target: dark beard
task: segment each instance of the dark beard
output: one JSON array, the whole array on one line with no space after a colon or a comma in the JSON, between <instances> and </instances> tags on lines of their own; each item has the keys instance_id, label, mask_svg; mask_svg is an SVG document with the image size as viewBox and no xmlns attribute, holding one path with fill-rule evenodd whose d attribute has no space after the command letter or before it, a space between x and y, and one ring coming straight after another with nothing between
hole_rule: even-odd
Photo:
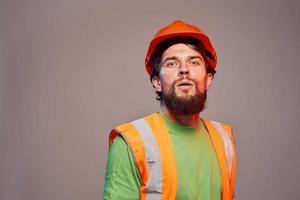
<instances>
[{"instance_id":1,"label":"dark beard","mask_svg":"<svg viewBox=\"0 0 300 200\"><path fill-rule=\"evenodd\" d=\"M175 92L175 86L176 82L175 81L172 85L172 90L168 93L162 94L162 100L165 105L172 114L177 115L190 115L199 113L205 108L205 104L207 96L206 90L204 93L200 93L197 91L195 95L187 97L178 97ZM197 87L196 83L194 87Z\"/></svg>"}]
</instances>

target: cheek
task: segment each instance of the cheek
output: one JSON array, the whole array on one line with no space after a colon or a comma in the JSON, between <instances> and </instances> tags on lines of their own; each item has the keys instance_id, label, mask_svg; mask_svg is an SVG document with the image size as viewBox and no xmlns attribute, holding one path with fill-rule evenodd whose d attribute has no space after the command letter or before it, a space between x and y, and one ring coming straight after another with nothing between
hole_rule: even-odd
<instances>
[{"instance_id":1,"label":"cheek","mask_svg":"<svg viewBox=\"0 0 300 200\"><path fill-rule=\"evenodd\" d=\"M201 82L203 83L197 83L197 88L199 92L204 92L206 89L205 83Z\"/></svg>"},{"instance_id":2,"label":"cheek","mask_svg":"<svg viewBox=\"0 0 300 200\"><path fill-rule=\"evenodd\" d=\"M206 91L206 82L205 78L200 79L202 80L197 81L197 88L198 92L201 92L202 93Z\"/></svg>"},{"instance_id":3,"label":"cheek","mask_svg":"<svg viewBox=\"0 0 300 200\"><path fill-rule=\"evenodd\" d=\"M170 88L173 83L176 79L176 76L174 76L174 73L170 71L164 70L162 69L159 76L160 76L162 90L163 89L165 88L166 89Z\"/></svg>"},{"instance_id":4,"label":"cheek","mask_svg":"<svg viewBox=\"0 0 300 200\"><path fill-rule=\"evenodd\" d=\"M197 78L199 79L203 79L206 75L206 70L204 66L200 66L202 67L198 67L190 68L191 77Z\"/></svg>"},{"instance_id":5,"label":"cheek","mask_svg":"<svg viewBox=\"0 0 300 200\"><path fill-rule=\"evenodd\" d=\"M172 69L165 68L161 68L159 75L161 79L170 79L176 75L176 70Z\"/></svg>"},{"instance_id":6,"label":"cheek","mask_svg":"<svg viewBox=\"0 0 300 200\"><path fill-rule=\"evenodd\" d=\"M206 89L206 76L204 76L202 75L204 74L197 76L199 77L193 80L196 80L197 88L198 91L200 92L204 92Z\"/></svg>"},{"instance_id":7,"label":"cheek","mask_svg":"<svg viewBox=\"0 0 300 200\"><path fill-rule=\"evenodd\" d=\"M190 78L196 81L199 88L199 86L201 87L206 85L206 71L204 67L202 68L193 68L195 69L191 70L191 74Z\"/></svg>"},{"instance_id":8,"label":"cheek","mask_svg":"<svg viewBox=\"0 0 300 200\"><path fill-rule=\"evenodd\" d=\"M169 79L161 79L161 88L164 92L165 90L165 92L170 90L172 84Z\"/></svg>"}]
</instances>

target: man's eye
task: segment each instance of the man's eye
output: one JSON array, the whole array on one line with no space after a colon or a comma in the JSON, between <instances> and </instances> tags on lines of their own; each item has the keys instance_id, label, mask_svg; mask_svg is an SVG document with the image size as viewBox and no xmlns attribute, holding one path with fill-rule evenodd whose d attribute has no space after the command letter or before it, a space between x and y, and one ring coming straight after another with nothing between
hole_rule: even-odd
<instances>
[{"instance_id":1,"label":"man's eye","mask_svg":"<svg viewBox=\"0 0 300 200\"><path fill-rule=\"evenodd\" d=\"M166 67L176 67L177 65L177 63L172 61L171 62L167 62L166 65Z\"/></svg>"},{"instance_id":2,"label":"man's eye","mask_svg":"<svg viewBox=\"0 0 300 200\"><path fill-rule=\"evenodd\" d=\"M199 66L201 63L198 61L192 61L189 63L193 66Z\"/></svg>"}]
</instances>

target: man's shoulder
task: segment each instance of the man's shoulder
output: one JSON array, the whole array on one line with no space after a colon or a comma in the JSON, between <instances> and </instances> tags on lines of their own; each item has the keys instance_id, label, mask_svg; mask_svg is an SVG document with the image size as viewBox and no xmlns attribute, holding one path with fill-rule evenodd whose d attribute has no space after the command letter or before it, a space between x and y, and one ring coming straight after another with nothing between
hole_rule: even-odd
<instances>
[{"instance_id":1,"label":"man's shoulder","mask_svg":"<svg viewBox=\"0 0 300 200\"><path fill-rule=\"evenodd\" d=\"M219 129L218 127L220 127L226 130L226 132L230 135L228 136L233 137L232 128L232 126L226 123L212 120L211 119L203 118L203 120L206 125L207 126L211 125L216 128Z\"/></svg>"},{"instance_id":2,"label":"man's shoulder","mask_svg":"<svg viewBox=\"0 0 300 200\"><path fill-rule=\"evenodd\" d=\"M227 123L222 122L213 120L207 118L203 118L204 121L207 121L214 124L219 124L223 126L230 127L232 126Z\"/></svg>"},{"instance_id":3,"label":"man's shoulder","mask_svg":"<svg viewBox=\"0 0 300 200\"><path fill-rule=\"evenodd\" d=\"M109 135L109 143L112 144L113 140L118 136L129 138L133 138L137 139L137 137L133 137L131 136L136 136L137 130L137 124L142 125L139 123L144 122L146 122L143 120L148 120L146 121L152 120L156 120L160 118L160 114L157 112L156 112L140 118L139 118L135 120L124 123L119 125L112 129ZM143 123L142 124L143 126Z\"/></svg>"},{"instance_id":4,"label":"man's shoulder","mask_svg":"<svg viewBox=\"0 0 300 200\"><path fill-rule=\"evenodd\" d=\"M151 119L160 117L159 113L157 112L153 112L155 113L152 113L143 117L141 117L137 119L127 122L120 124L115 127L116 130L120 130L127 129L133 126L131 125L133 124L144 119Z\"/></svg>"}]
</instances>

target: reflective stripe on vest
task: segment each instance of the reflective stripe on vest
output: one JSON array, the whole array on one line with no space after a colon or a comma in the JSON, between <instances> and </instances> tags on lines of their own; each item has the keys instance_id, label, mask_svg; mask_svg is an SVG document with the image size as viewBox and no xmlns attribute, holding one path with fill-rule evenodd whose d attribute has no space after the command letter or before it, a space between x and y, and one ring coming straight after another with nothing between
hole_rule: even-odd
<instances>
[{"instance_id":1,"label":"reflective stripe on vest","mask_svg":"<svg viewBox=\"0 0 300 200\"><path fill-rule=\"evenodd\" d=\"M218 132L221 136L223 140L224 144L225 154L226 157L228 170L229 176L231 176L232 165L233 155L233 145L231 140L229 136L226 132L226 131L219 122L211 121L211 122L218 131Z\"/></svg>"},{"instance_id":2,"label":"reflective stripe on vest","mask_svg":"<svg viewBox=\"0 0 300 200\"><path fill-rule=\"evenodd\" d=\"M146 184L146 199L149 200L161 199L162 189L162 161L161 161L159 149L151 129L145 120L146 119L140 119L132 122L132 123L137 130L140 134L143 140L145 151L148 170L148 177L149 175L148 181Z\"/></svg>"},{"instance_id":3,"label":"reflective stripe on vest","mask_svg":"<svg viewBox=\"0 0 300 200\"><path fill-rule=\"evenodd\" d=\"M119 126L111 132L110 139L110 144L116 135L120 134L125 139L131 150L141 177L141 195L140 200L146 200L158 199L167 200L176 199L177 185L176 162L171 139L167 128L162 118L157 112L144 118ZM221 171L222 179L222 200L232 200L235 170L235 158L234 147L230 137L227 133L229 131L222 127L222 124L204 119L204 123L207 128L213 144ZM230 178L232 178L232 183L228 183ZM233 169L233 175L230 173Z\"/></svg>"}]
</instances>

